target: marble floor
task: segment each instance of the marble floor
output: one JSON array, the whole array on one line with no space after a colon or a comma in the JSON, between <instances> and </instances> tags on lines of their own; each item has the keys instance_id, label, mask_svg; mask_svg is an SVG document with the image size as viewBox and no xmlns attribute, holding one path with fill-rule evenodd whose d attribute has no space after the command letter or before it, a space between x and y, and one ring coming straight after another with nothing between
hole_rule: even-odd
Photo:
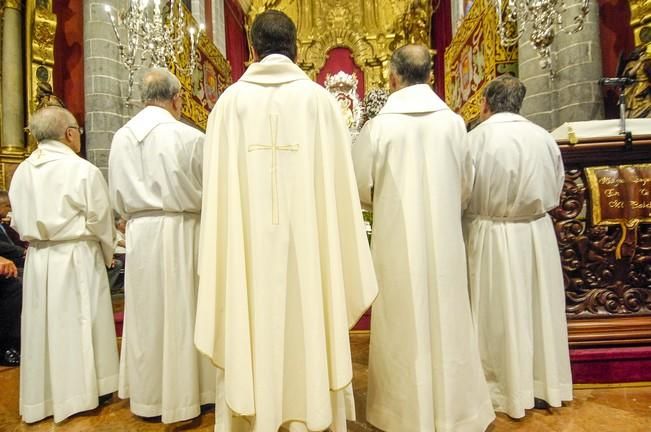
<instances>
[{"instance_id":1,"label":"marble floor","mask_svg":"<svg viewBox=\"0 0 651 432\"><path fill-rule=\"evenodd\" d=\"M524 431L529 432L651 432L651 382L648 386L599 388L576 388L574 394L575 400L563 408L546 410L531 410L523 420L513 421L500 413L488 432ZM120 400L115 396L111 402L95 410L77 415L55 426L50 418L33 425L27 425L21 422L18 413L18 392L19 368L0 368L0 432L29 431L37 432L46 431L76 432L87 431L121 431L138 432L161 431L213 431L214 411L208 410L195 420L165 426L155 421L146 421L132 415L129 410L128 401ZM366 394L368 347L368 333L351 334L355 378L354 383L359 422L349 424L348 431L353 432L379 431L364 421L364 409Z\"/></svg>"}]
</instances>

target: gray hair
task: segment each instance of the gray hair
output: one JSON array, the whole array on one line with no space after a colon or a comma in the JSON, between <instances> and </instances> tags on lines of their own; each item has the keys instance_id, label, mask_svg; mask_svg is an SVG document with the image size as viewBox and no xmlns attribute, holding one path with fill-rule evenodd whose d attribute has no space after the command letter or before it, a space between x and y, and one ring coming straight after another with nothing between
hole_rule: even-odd
<instances>
[{"instance_id":1,"label":"gray hair","mask_svg":"<svg viewBox=\"0 0 651 432\"><path fill-rule=\"evenodd\" d=\"M498 77L491 81L485 88L483 94L489 109L493 114L502 112L519 113L526 93L526 88L520 80L513 76L506 74Z\"/></svg>"},{"instance_id":2,"label":"gray hair","mask_svg":"<svg viewBox=\"0 0 651 432\"><path fill-rule=\"evenodd\" d=\"M170 71L164 68L152 68L144 74L142 82L142 101L146 104L150 104L153 102L160 102L171 101L179 92L181 88L181 84L177 77L173 75Z\"/></svg>"},{"instance_id":3,"label":"gray hair","mask_svg":"<svg viewBox=\"0 0 651 432\"><path fill-rule=\"evenodd\" d=\"M397 49L392 55L390 65L393 72L399 77L403 84L410 85L428 83L433 65L431 56L427 47L420 45L410 44Z\"/></svg>"},{"instance_id":4,"label":"gray hair","mask_svg":"<svg viewBox=\"0 0 651 432\"><path fill-rule=\"evenodd\" d=\"M64 137L67 129L72 126L76 126L77 122L73 114L66 109L56 106L48 106L35 112L32 116L28 128L31 135L39 142L46 140L59 140Z\"/></svg>"}]
</instances>

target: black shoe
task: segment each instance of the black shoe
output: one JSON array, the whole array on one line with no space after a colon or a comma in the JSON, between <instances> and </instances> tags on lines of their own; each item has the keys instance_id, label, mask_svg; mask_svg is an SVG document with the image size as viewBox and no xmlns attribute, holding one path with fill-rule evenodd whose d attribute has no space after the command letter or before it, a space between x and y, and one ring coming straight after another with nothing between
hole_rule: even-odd
<instances>
[{"instance_id":1,"label":"black shoe","mask_svg":"<svg viewBox=\"0 0 651 432\"><path fill-rule=\"evenodd\" d=\"M538 398L534 398L534 408L537 409L541 409L545 410L550 408L550 405L544 400Z\"/></svg>"},{"instance_id":2,"label":"black shoe","mask_svg":"<svg viewBox=\"0 0 651 432\"><path fill-rule=\"evenodd\" d=\"M13 348L8 348L0 353L0 365L4 366L15 367L20 365L20 353L17 349Z\"/></svg>"},{"instance_id":3,"label":"black shoe","mask_svg":"<svg viewBox=\"0 0 651 432\"><path fill-rule=\"evenodd\" d=\"M110 403L113 397L113 393L108 393L110 394L100 395L98 399L99 401L99 406L101 406Z\"/></svg>"}]
</instances>

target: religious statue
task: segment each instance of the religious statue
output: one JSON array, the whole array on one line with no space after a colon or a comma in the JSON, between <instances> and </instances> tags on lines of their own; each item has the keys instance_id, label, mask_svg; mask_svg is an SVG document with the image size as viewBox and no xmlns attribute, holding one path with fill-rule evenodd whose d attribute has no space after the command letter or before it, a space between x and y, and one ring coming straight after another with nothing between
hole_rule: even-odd
<instances>
[{"instance_id":1,"label":"religious statue","mask_svg":"<svg viewBox=\"0 0 651 432\"><path fill-rule=\"evenodd\" d=\"M430 34L430 25L432 10L429 1L423 0L412 0L409 4L407 11L399 18L397 27L400 29L400 39L406 43L417 44L422 44L429 45Z\"/></svg>"},{"instance_id":2,"label":"religious statue","mask_svg":"<svg viewBox=\"0 0 651 432\"><path fill-rule=\"evenodd\" d=\"M363 106L357 94L357 90L358 80L355 73L350 74L340 71L334 75L328 74L325 81L325 88L336 98L338 102L347 125L353 136L356 136L362 125L363 119Z\"/></svg>"},{"instance_id":3,"label":"religious statue","mask_svg":"<svg viewBox=\"0 0 651 432\"><path fill-rule=\"evenodd\" d=\"M651 117L651 45L643 45L636 48L626 59L626 65L622 76L634 79L636 84L626 89L626 98L628 106L627 111L627 117L632 118L647 118Z\"/></svg>"},{"instance_id":4,"label":"religious statue","mask_svg":"<svg viewBox=\"0 0 651 432\"><path fill-rule=\"evenodd\" d=\"M36 103L36 110L43 108L47 106L56 106L65 108L65 106L61 99L54 95L52 87L48 82L44 81L39 81L37 85L37 90L35 99Z\"/></svg>"}]
</instances>

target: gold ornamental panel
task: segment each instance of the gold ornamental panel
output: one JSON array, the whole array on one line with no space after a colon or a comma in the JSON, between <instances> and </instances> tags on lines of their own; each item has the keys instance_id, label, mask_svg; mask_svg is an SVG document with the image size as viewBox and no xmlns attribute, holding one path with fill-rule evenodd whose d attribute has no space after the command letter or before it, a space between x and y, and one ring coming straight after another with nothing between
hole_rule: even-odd
<instances>
[{"instance_id":1,"label":"gold ornamental panel","mask_svg":"<svg viewBox=\"0 0 651 432\"><path fill-rule=\"evenodd\" d=\"M174 63L169 65L171 71L178 77L183 89L182 94L183 100L182 117L202 130L206 129L208 116L219 96L231 82L231 68L228 62L220 52L213 42L203 31L199 37L197 47L199 57L195 68L191 75L176 72ZM182 56L179 59L179 66L184 67L189 64L190 41L187 36L183 43L185 44ZM197 28L197 24L190 12L186 10L187 26Z\"/></svg>"},{"instance_id":2,"label":"gold ornamental panel","mask_svg":"<svg viewBox=\"0 0 651 432\"><path fill-rule=\"evenodd\" d=\"M25 86L26 92L26 123L28 123L31 116L38 106L38 92L39 84L46 84L46 87L53 88L54 46L54 41L57 23L56 15L52 11L51 0L39 0L37 1L27 1L24 20L26 30L25 34L26 78ZM25 153L29 154L37 146L32 137L27 136Z\"/></svg>"},{"instance_id":3,"label":"gold ornamental panel","mask_svg":"<svg viewBox=\"0 0 651 432\"><path fill-rule=\"evenodd\" d=\"M247 30L257 14L270 9L280 10L287 14L297 25L298 53L297 64L314 80L327 59L327 53L334 48L343 47L350 49L354 60L364 73L365 85L367 89L387 86L386 66L394 49L406 43L419 43L429 46L430 24L432 12L431 2L424 0L357 0L353 1L333 0L253 0L247 15Z\"/></svg>"},{"instance_id":4,"label":"gold ornamental panel","mask_svg":"<svg viewBox=\"0 0 651 432\"><path fill-rule=\"evenodd\" d=\"M651 41L651 0L629 0L631 12L631 26L634 33L635 43L636 47L642 44L648 45Z\"/></svg>"},{"instance_id":5,"label":"gold ornamental panel","mask_svg":"<svg viewBox=\"0 0 651 432\"><path fill-rule=\"evenodd\" d=\"M495 9L490 0L476 0L459 28L445 54L445 64L446 74L445 79L446 101L448 105L468 122L478 119L483 89L488 82L498 76L508 72L517 73L517 47L504 48L501 44L500 36L497 32L497 22Z\"/></svg>"},{"instance_id":6,"label":"gold ornamental panel","mask_svg":"<svg viewBox=\"0 0 651 432\"><path fill-rule=\"evenodd\" d=\"M636 48L632 54L628 57L626 65L624 69L623 75L635 79L635 84L625 88L625 93L628 105L627 110L627 116L631 118L646 118L651 117L651 98L649 95L651 88L651 73L649 73L651 62L651 0L629 0L631 12L631 27L633 31Z\"/></svg>"},{"instance_id":7,"label":"gold ornamental panel","mask_svg":"<svg viewBox=\"0 0 651 432\"><path fill-rule=\"evenodd\" d=\"M24 39L22 44L24 59L24 97L19 103L23 105L25 116L24 123L28 122L32 112L36 109L36 99L39 83L45 84L51 88L54 62L54 40L57 22L52 10L52 0L29 0L25 1L5 0L3 4L3 15L5 9L10 8L20 11L22 18ZM17 166L36 145L29 136L25 141L27 147L7 145L0 146L0 189L5 190L9 187L10 180ZM7 101L0 101L0 105L5 102Z\"/></svg>"}]
</instances>

